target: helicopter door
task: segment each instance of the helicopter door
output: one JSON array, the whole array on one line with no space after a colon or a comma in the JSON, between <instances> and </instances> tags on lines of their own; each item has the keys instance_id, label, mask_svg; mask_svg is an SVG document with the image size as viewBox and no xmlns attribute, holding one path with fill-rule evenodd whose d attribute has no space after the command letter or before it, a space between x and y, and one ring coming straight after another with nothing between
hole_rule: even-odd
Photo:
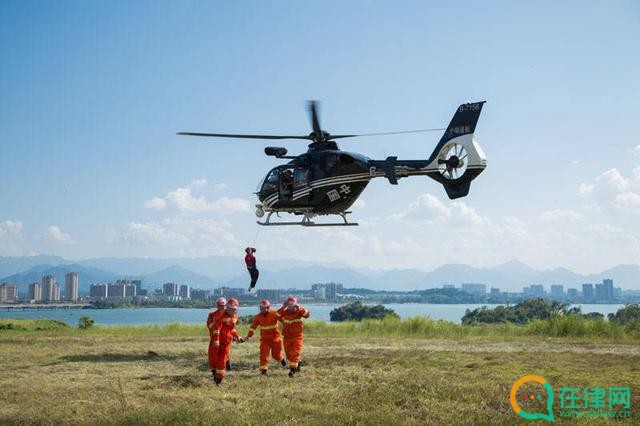
<instances>
[{"instance_id":1,"label":"helicopter door","mask_svg":"<svg viewBox=\"0 0 640 426\"><path fill-rule=\"evenodd\" d=\"M281 171L279 181L279 197L280 201L290 201L293 196L294 178L292 169L287 168L282 170Z\"/></svg>"}]
</instances>

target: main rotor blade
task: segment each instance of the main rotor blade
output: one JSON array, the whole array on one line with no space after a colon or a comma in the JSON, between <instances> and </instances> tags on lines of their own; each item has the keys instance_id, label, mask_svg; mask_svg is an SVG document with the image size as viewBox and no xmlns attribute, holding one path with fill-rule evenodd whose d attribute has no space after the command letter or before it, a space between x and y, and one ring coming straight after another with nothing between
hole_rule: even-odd
<instances>
[{"instance_id":1,"label":"main rotor blade","mask_svg":"<svg viewBox=\"0 0 640 426\"><path fill-rule=\"evenodd\" d=\"M317 110L317 101L309 101L308 106L309 111L311 115L311 118L313 130L316 137L316 141L322 141L324 138L319 122Z\"/></svg>"},{"instance_id":2,"label":"main rotor blade","mask_svg":"<svg viewBox=\"0 0 640 426\"><path fill-rule=\"evenodd\" d=\"M423 129L400 131L385 132L373 133L360 134L348 135L330 135L329 139L347 138L356 137L380 136L389 135L401 134L418 133L428 132L441 131L446 130L446 128L432 128L430 129Z\"/></svg>"},{"instance_id":3,"label":"main rotor blade","mask_svg":"<svg viewBox=\"0 0 640 426\"><path fill-rule=\"evenodd\" d=\"M298 139L311 140L314 139L310 136L301 136L267 135L258 135L236 134L207 133L183 132L177 132L178 135L198 136L207 137L233 138L252 139Z\"/></svg>"}]
</instances>

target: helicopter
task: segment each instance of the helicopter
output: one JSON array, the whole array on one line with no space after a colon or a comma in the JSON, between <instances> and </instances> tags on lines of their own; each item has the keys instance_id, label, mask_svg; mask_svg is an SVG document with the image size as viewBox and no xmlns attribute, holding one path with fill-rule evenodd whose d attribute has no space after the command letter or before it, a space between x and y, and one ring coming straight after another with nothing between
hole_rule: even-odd
<instances>
[{"instance_id":1,"label":"helicopter","mask_svg":"<svg viewBox=\"0 0 640 426\"><path fill-rule=\"evenodd\" d=\"M283 147L268 146L263 150L267 156L291 160L270 170L260 182L255 193L260 201L256 205L255 215L260 219L267 213L266 220L256 222L264 226L286 225L317 226L355 226L359 224L347 220L350 208L373 178L384 177L393 185L397 185L399 179L411 176L427 176L442 184L449 198L456 199L467 195L472 181L486 168L486 156L474 138L475 128L485 101L460 104L447 128L440 129L428 129L378 133L333 135L321 129L317 101L309 101L308 110L313 131L308 135L293 136L181 132L177 135L209 137L276 140L289 139L300 139L310 141L307 152L295 156L287 155L288 151ZM396 156L389 156L383 160L373 160L361 154L341 150L335 140L347 138L445 130L429 159L423 160L398 160ZM303 217L298 221L270 221L273 213L288 213ZM315 216L336 215L343 220L332 223L319 223L312 221Z\"/></svg>"}]
</instances>

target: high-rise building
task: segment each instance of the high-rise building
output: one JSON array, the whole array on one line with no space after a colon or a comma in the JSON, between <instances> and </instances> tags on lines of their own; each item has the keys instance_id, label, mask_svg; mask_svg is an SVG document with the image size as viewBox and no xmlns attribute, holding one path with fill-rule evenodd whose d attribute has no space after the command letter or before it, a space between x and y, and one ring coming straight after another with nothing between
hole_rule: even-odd
<instances>
[{"instance_id":1,"label":"high-rise building","mask_svg":"<svg viewBox=\"0 0 640 426\"><path fill-rule=\"evenodd\" d=\"M211 291L209 290L202 290L195 289L191 290L191 296L192 300L197 301L202 301L211 299Z\"/></svg>"},{"instance_id":2,"label":"high-rise building","mask_svg":"<svg viewBox=\"0 0 640 426\"><path fill-rule=\"evenodd\" d=\"M60 288L54 275L47 275L42 278L42 302L56 302L60 300Z\"/></svg>"},{"instance_id":3,"label":"high-rise building","mask_svg":"<svg viewBox=\"0 0 640 426\"><path fill-rule=\"evenodd\" d=\"M33 283L28 285L28 299L29 301L40 302L42 299L42 288L40 283Z\"/></svg>"},{"instance_id":4,"label":"high-rise building","mask_svg":"<svg viewBox=\"0 0 640 426\"><path fill-rule=\"evenodd\" d=\"M603 279L603 289L604 293L605 301L611 301L614 299L614 295L613 280L611 279Z\"/></svg>"},{"instance_id":5,"label":"high-rise building","mask_svg":"<svg viewBox=\"0 0 640 426\"><path fill-rule=\"evenodd\" d=\"M485 284L473 283L462 283L461 286L461 290L468 293L472 294L481 295L485 295L486 293L486 286Z\"/></svg>"},{"instance_id":6,"label":"high-rise building","mask_svg":"<svg viewBox=\"0 0 640 426\"><path fill-rule=\"evenodd\" d=\"M17 302L18 296L17 286L13 284L9 283L2 283L0 286L0 303L13 303Z\"/></svg>"},{"instance_id":7,"label":"high-rise building","mask_svg":"<svg viewBox=\"0 0 640 426\"><path fill-rule=\"evenodd\" d=\"M495 298L502 296L499 288L491 288L490 291L490 297Z\"/></svg>"},{"instance_id":8,"label":"high-rise building","mask_svg":"<svg viewBox=\"0 0 640 426\"><path fill-rule=\"evenodd\" d=\"M567 297L570 299L574 300L578 298L578 290L574 288L571 288L567 289Z\"/></svg>"},{"instance_id":9,"label":"high-rise building","mask_svg":"<svg viewBox=\"0 0 640 426\"><path fill-rule=\"evenodd\" d=\"M191 299L190 288L190 286L188 285L180 285L179 290L179 295L181 299Z\"/></svg>"},{"instance_id":10,"label":"high-rise building","mask_svg":"<svg viewBox=\"0 0 640 426\"><path fill-rule=\"evenodd\" d=\"M78 272L70 272L65 275L65 286L64 299L69 301L76 302L78 298Z\"/></svg>"},{"instance_id":11,"label":"high-rise building","mask_svg":"<svg viewBox=\"0 0 640 426\"><path fill-rule=\"evenodd\" d=\"M318 300L325 300L327 299L326 294L326 289L323 285L317 284L313 284L312 287L313 294L315 299Z\"/></svg>"},{"instance_id":12,"label":"high-rise building","mask_svg":"<svg viewBox=\"0 0 640 426\"><path fill-rule=\"evenodd\" d=\"M544 286L540 284L532 284L530 287L531 294L532 296L541 297L545 295L545 293Z\"/></svg>"},{"instance_id":13,"label":"high-rise building","mask_svg":"<svg viewBox=\"0 0 640 426\"><path fill-rule=\"evenodd\" d=\"M276 304L282 301L283 297L282 289L258 289L257 293L258 299L269 299L272 304Z\"/></svg>"},{"instance_id":14,"label":"high-rise building","mask_svg":"<svg viewBox=\"0 0 640 426\"><path fill-rule=\"evenodd\" d=\"M179 294L179 288L178 284L174 283L165 283L163 286L163 295L168 298L176 298Z\"/></svg>"},{"instance_id":15,"label":"high-rise building","mask_svg":"<svg viewBox=\"0 0 640 426\"><path fill-rule=\"evenodd\" d=\"M142 293L142 289L141 284L142 286L142 280L131 280L130 283L136 287L136 295L141 295Z\"/></svg>"},{"instance_id":16,"label":"high-rise building","mask_svg":"<svg viewBox=\"0 0 640 426\"><path fill-rule=\"evenodd\" d=\"M582 284L582 295L584 300L587 301L593 301L594 299L594 289L593 284L585 283L586 284Z\"/></svg>"},{"instance_id":17,"label":"high-rise building","mask_svg":"<svg viewBox=\"0 0 640 426\"><path fill-rule=\"evenodd\" d=\"M564 298L564 290L563 285L551 285L550 290L550 296L555 299L559 300Z\"/></svg>"},{"instance_id":18,"label":"high-rise building","mask_svg":"<svg viewBox=\"0 0 640 426\"><path fill-rule=\"evenodd\" d=\"M92 284L90 287L90 295L92 298L99 299L104 299L108 298L109 294L109 288L110 286L106 284Z\"/></svg>"},{"instance_id":19,"label":"high-rise building","mask_svg":"<svg viewBox=\"0 0 640 426\"><path fill-rule=\"evenodd\" d=\"M595 284L595 300L599 302L605 301L607 300L606 295L606 293L604 285L599 283L600 284Z\"/></svg>"},{"instance_id":20,"label":"high-rise building","mask_svg":"<svg viewBox=\"0 0 640 426\"><path fill-rule=\"evenodd\" d=\"M245 288L238 288L222 287L214 289L212 293L214 297L224 297L228 299L232 297L237 298L243 298L247 293Z\"/></svg>"}]
</instances>

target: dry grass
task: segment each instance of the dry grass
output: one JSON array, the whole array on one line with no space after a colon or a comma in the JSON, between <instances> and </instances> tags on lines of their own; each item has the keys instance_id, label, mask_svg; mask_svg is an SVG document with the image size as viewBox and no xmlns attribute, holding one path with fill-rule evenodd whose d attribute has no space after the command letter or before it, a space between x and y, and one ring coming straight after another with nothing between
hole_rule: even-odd
<instances>
[{"instance_id":1,"label":"dry grass","mask_svg":"<svg viewBox=\"0 0 640 426\"><path fill-rule=\"evenodd\" d=\"M289 379L286 370L272 363L270 377L258 376L257 341L234 346L231 357L235 367L219 388L212 383L206 363L207 333L205 328L174 326L166 327L77 329L35 332L10 330L0 332L0 423L7 424L326 424L533 424L517 417L511 409L508 400L511 385L524 374L538 374L548 379L556 389L565 386L630 386L633 392L632 421L640 418L638 395L640 388L640 346L634 344L524 337L509 341L494 337L394 338L360 335L333 337L324 332L314 334L311 326L302 352L306 363L300 376Z\"/></svg>"}]
</instances>

